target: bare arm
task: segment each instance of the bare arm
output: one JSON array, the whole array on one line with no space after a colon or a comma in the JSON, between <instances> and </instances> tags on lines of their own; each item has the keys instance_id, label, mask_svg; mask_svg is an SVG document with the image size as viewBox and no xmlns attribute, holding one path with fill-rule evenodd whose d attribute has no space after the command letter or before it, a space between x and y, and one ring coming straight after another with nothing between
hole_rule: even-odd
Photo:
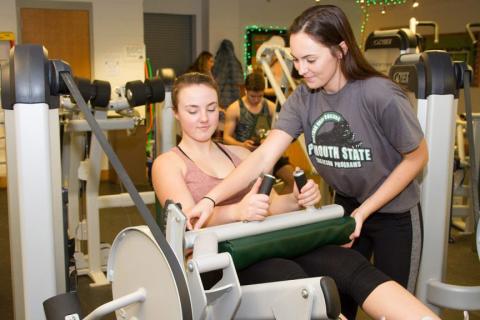
<instances>
[{"instance_id":1,"label":"bare arm","mask_svg":"<svg viewBox=\"0 0 480 320\"><path fill-rule=\"evenodd\" d=\"M249 184L252 180L258 177L261 173L266 172L273 166L290 144L293 138L285 132L280 130L272 130L265 141L244 161L218 185L206 195L213 199L218 203L226 199L241 190L244 186ZM200 228L208 219L212 212L212 202L204 198L189 212L189 216L194 218L198 217L198 221L194 228Z\"/></svg>"},{"instance_id":2,"label":"bare arm","mask_svg":"<svg viewBox=\"0 0 480 320\"><path fill-rule=\"evenodd\" d=\"M378 189L355 210L352 214L358 224L351 238L359 237L362 224L368 217L390 201L406 188L408 184L412 182L425 166L428 160L428 151L425 139L422 139L418 147L413 151L403 155L403 159L391 173Z\"/></svg>"},{"instance_id":3,"label":"bare arm","mask_svg":"<svg viewBox=\"0 0 480 320\"><path fill-rule=\"evenodd\" d=\"M271 101L267 99L267 103L269 112L271 118L273 119L273 117L275 114L275 103L274 103Z\"/></svg>"},{"instance_id":4,"label":"bare arm","mask_svg":"<svg viewBox=\"0 0 480 320\"><path fill-rule=\"evenodd\" d=\"M243 143L235 139L234 134L238 119L239 119L239 105L238 101L233 102L226 110L225 115L225 120L223 138L225 144L243 146Z\"/></svg>"},{"instance_id":5,"label":"bare arm","mask_svg":"<svg viewBox=\"0 0 480 320\"><path fill-rule=\"evenodd\" d=\"M274 190L272 190L271 199L271 203L269 208L269 212L273 215L302 209L303 207L314 206L321 200L321 196L318 184L316 184L313 180L309 179L306 184L302 188L301 193L299 193L296 184L292 193L281 195L277 194Z\"/></svg>"},{"instance_id":6,"label":"bare arm","mask_svg":"<svg viewBox=\"0 0 480 320\"><path fill-rule=\"evenodd\" d=\"M166 153L155 160L152 169L152 180L156 194L162 204L168 199L181 204L183 211L186 211L194 206L195 202L185 182L182 170L181 160L172 153ZM259 185L261 184L259 180L252 188L250 192L238 203L229 205L215 207L212 215L207 222L207 225L217 225L244 220L263 220L268 212L268 197L265 195L257 195Z\"/></svg>"},{"instance_id":7,"label":"bare arm","mask_svg":"<svg viewBox=\"0 0 480 320\"><path fill-rule=\"evenodd\" d=\"M306 184L302 187L301 194L295 185L292 193L280 195L276 193L273 188L270 197L270 205L268 210L270 215L274 215L302 209L302 207L313 206L319 202L321 198L319 187L313 180L309 179ZM244 148L235 146L229 146L228 148L243 161L252 153Z\"/></svg>"},{"instance_id":8,"label":"bare arm","mask_svg":"<svg viewBox=\"0 0 480 320\"><path fill-rule=\"evenodd\" d=\"M184 210L192 207L195 202L185 182L183 172L184 168L182 167L183 163L173 152L168 152L156 158L152 166L152 181L155 193L163 206L166 200L171 200L177 203L181 203L182 207Z\"/></svg>"},{"instance_id":9,"label":"bare arm","mask_svg":"<svg viewBox=\"0 0 480 320\"><path fill-rule=\"evenodd\" d=\"M241 146L251 151L255 150L256 146L253 140L248 139L242 142L236 139L235 139L234 135L237 124L240 118L239 102L237 101L229 106L225 114L225 120L223 138L225 144Z\"/></svg>"}]
</instances>

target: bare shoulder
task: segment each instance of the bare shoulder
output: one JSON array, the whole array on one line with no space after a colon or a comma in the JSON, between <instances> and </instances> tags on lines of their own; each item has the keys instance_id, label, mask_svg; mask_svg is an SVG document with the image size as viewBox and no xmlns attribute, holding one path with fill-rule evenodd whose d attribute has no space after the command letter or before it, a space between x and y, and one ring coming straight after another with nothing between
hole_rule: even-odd
<instances>
[{"instance_id":1,"label":"bare shoulder","mask_svg":"<svg viewBox=\"0 0 480 320\"><path fill-rule=\"evenodd\" d=\"M158 156L154 161L152 168L152 172L170 172L179 171L183 173L186 171L186 166L183 160L174 152L171 150Z\"/></svg>"},{"instance_id":2,"label":"bare shoulder","mask_svg":"<svg viewBox=\"0 0 480 320\"><path fill-rule=\"evenodd\" d=\"M269 107L275 107L275 103L270 100L265 98L265 100L266 100Z\"/></svg>"},{"instance_id":3,"label":"bare shoulder","mask_svg":"<svg viewBox=\"0 0 480 320\"><path fill-rule=\"evenodd\" d=\"M271 114L273 114L273 113L275 110L275 103L268 99L265 99L267 102L268 107Z\"/></svg>"},{"instance_id":4,"label":"bare shoulder","mask_svg":"<svg viewBox=\"0 0 480 320\"><path fill-rule=\"evenodd\" d=\"M236 115L239 111L239 102L240 101L236 100L227 107L226 111L227 115Z\"/></svg>"},{"instance_id":5,"label":"bare shoulder","mask_svg":"<svg viewBox=\"0 0 480 320\"><path fill-rule=\"evenodd\" d=\"M242 161L248 157L251 153L249 150L241 146L231 145L225 145L226 148L231 152L241 159Z\"/></svg>"}]
</instances>

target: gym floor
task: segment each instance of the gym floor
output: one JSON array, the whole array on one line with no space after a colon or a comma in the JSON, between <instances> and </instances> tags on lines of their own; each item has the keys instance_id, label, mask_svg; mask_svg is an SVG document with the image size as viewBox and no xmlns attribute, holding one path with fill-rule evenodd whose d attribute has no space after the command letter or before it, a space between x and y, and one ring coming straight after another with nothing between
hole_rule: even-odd
<instances>
[{"instance_id":1,"label":"gym floor","mask_svg":"<svg viewBox=\"0 0 480 320\"><path fill-rule=\"evenodd\" d=\"M452 235L455 241L449 245L447 274L446 282L461 285L480 285L480 262L474 248L473 235L461 235L458 231L453 230ZM11 278L9 238L7 196L6 189L0 189L0 297L0 313L3 319L13 319L13 308ZM143 224L140 216L134 208L123 208L119 209L105 209L101 211L101 242L111 243L118 232L129 226ZM81 275L78 279L78 292L84 310L86 314L105 302L111 300L112 296L109 286L91 288L89 278ZM110 194L124 192L119 185L112 183L101 183L100 194ZM450 320L457 319L463 319L463 311L446 310L442 314L442 319ZM480 311L470 312L470 320L480 320ZM360 312L357 319L370 319L364 313ZM148 190L149 186L137 186L142 191ZM113 314L103 319L116 319ZM154 207L150 205L150 211L154 214Z\"/></svg>"}]
</instances>

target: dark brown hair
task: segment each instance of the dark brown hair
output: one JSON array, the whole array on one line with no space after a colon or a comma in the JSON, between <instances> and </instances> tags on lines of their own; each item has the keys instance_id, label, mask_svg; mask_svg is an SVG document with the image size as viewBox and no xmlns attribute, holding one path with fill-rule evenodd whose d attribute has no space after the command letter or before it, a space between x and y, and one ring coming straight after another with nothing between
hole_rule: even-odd
<instances>
[{"instance_id":1,"label":"dark brown hair","mask_svg":"<svg viewBox=\"0 0 480 320\"><path fill-rule=\"evenodd\" d=\"M355 40L352 29L344 12L338 7L331 5L316 5L306 10L299 16L294 21L288 30L290 35L302 32L310 36L311 38L329 48L334 56L340 52L342 55L340 62L341 71L348 80L360 80L375 76L386 77L386 76L374 69L367 61L361 52ZM341 41L344 41L348 49L345 55L340 46Z\"/></svg>"},{"instance_id":2,"label":"dark brown hair","mask_svg":"<svg viewBox=\"0 0 480 320\"><path fill-rule=\"evenodd\" d=\"M255 92L264 91L265 89L265 77L264 79L263 73L257 72L253 72L246 77L245 84L245 89L248 91L257 91Z\"/></svg>"},{"instance_id":3,"label":"dark brown hair","mask_svg":"<svg viewBox=\"0 0 480 320\"><path fill-rule=\"evenodd\" d=\"M173 85L172 94L172 101L173 109L176 113L178 110L178 95L182 89L191 85L204 85L213 89L216 93L218 99L218 88L215 80L211 77L205 74L197 72L189 72L191 73L186 73L177 78L176 79Z\"/></svg>"}]
</instances>

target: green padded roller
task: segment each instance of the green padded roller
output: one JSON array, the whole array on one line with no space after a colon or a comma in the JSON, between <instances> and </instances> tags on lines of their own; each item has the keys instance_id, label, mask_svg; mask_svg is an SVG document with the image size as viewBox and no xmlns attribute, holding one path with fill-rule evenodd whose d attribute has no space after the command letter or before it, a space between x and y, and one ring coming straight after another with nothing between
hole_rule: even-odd
<instances>
[{"instance_id":1,"label":"green padded roller","mask_svg":"<svg viewBox=\"0 0 480 320\"><path fill-rule=\"evenodd\" d=\"M316 248L329 244L339 245L344 244L350 241L349 237L354 230L355 226L355 220L350 217L343 217L286 229L275 231L253 236L220 242L218 245L219 252L227 252L231 254L237 271L241 270L257 262L265 260L269 258L294 258L310 251Z\"/></svg>"}]
</instances>

